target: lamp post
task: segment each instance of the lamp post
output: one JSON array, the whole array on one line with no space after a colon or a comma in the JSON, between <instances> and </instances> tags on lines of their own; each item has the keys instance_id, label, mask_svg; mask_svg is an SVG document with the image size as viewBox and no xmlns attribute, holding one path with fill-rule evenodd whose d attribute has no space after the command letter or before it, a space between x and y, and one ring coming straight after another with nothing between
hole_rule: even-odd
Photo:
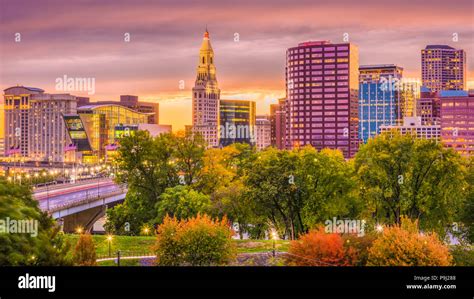
<instances>
[{"instance_id":1,"label":"lamp post","mask_svg":"<svg viewBox=\"0 0 474 299\"><path fill-rule=\"evenodd\" d=\"M108 254L110 258L111 256L111 242L113 238L112 235L108 235L107 237L108 245Z\"/></svg>"},{"instance_id":2,"label":"lamp post","mask_svg":"<svg viewBox=\"0 0 474 299\"><path fill-rule=\"evenodd\" d=\"M271 236L272 234L273 252L273 257L277 256L276 255L276 241L277 235L276 231L272 231Z\"/></svg>"}]
</instances>

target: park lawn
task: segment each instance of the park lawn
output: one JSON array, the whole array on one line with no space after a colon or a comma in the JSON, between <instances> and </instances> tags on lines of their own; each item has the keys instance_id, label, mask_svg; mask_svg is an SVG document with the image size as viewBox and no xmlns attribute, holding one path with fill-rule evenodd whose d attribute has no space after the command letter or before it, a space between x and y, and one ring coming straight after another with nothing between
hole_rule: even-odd
<instances>
[{"instance_id":1,"label":"park lawn","mask_svg":"<svg viewBox=\"0 0 474 299\"><path fill-rule=\"evenodd\" d=\"M116 257L116 252L120 249L122 256L133 255L144 255L152 253L154 244L156 240L156 236L113 236L111 243L111 255ZM247 253L270 252L273 248L273 240L233 240L236 244L238 253ZM92 235L96 247L97 258L103 258L108 256L108 241L106 235ZM275 240L275 246L277 251L288 252L289 240ZM78 234L65 234L66 239L70 241L71 247L71 254L78 239Z\"/></svg>"},{"instance_id":2,"label":"park lawn","mask_svg":"<svg viewBox=\"0 0 474 299\"><path fill-rule=\"evenodd\" d=\"M120 266L141 266L140 261L139 259L125 259L120 261ZM106 261L102 261L97 263L98 266L116 266L118 265L114 262L116 261L108 260Z\"/></svg>"}]
</instances>

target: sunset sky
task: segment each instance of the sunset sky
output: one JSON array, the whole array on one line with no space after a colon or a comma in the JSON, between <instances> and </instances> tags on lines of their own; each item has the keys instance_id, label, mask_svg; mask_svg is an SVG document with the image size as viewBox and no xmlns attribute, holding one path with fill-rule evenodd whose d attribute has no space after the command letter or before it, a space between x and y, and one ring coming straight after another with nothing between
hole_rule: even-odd
<instances>
[{"instance_id":1,"label":"sunset sky","mask_svg":"<svg viewBox=\"0 0 474 299\"><path fill-rule=\"evenodd\" d=\"M258 113L269 113L269 105L284 95L285 49L307 40L329 40L342 43L343 33L348 33L351 42L359 46L360 64L396 64L405 68L404 77L420 78L420 50L428 44L446 44L467 51L469 87L474 89L474 1L419 1L415 0L383 1L212 1L150 1L138 0L84 1L74 0L48 1L0 0L0 88L4 89L17 84L41 88L50 93L56 93L55 80L59 77L95 77L96 93L89 97L93 100L118 100L121 94L136 94L143 100L160 102L160 123L173 125L173 129L182 129L185 124L191 124L191 89L194 84L199 49L206 24L209 30L214 51L221 97L256 100ZM131 42L124 42L124 33L131 33ZM21 42L15 43L15 33L21 33ZM453 33L458 33L459 42L452 42ZM185 80L184 90L178 89L180 80ZM87 95L87 92L70 92L75 95ZM239 33L240 41L234 41L235 33Z\"/></svg>"}]
</instances>

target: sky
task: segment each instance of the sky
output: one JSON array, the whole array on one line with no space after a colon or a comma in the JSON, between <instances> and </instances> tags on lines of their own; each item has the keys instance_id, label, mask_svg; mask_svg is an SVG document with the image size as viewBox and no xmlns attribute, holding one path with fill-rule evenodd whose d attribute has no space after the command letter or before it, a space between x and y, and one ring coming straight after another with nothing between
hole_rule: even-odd
<instances>
[{"instance_id":1,"label":"sky","mask_svg":"<svg viewBox=\"0 0 474 299\"><path fill-rule=\"evenodd\" d=\"M285 50L302 42L312 40L328 40L341 43L345 34L359 47L359 64L396 64L404 68L404 77L420 78L420 50L428 44L446 44L467 51L468 87L474 89L474 0L430 1L408 0L390 1L354 0L332 1L257 1L234 1L220 0L212 1L78 0L59 1L53 0L0 0L0 89L16 85L39 87L50 93L61 93L56 88L56 79L65 75L70 78L93 78L95 82L95 93L89 96L86 91L74 91L69 93L80 96L88 96L93 100L118 100L121 94L139 95L140 100L160 102L160 123L173 125L174 130L181 129L187 124L191 124L191 91L195 80L199 49L206 25L209 31L214 52L221 98L255 100L258 114L269 114L269 105L284 95ZM124 35L128 33L131 39L126 43ZM453 41L453 34L457 35L459 41Z\"/></svg>"}]
</instances>

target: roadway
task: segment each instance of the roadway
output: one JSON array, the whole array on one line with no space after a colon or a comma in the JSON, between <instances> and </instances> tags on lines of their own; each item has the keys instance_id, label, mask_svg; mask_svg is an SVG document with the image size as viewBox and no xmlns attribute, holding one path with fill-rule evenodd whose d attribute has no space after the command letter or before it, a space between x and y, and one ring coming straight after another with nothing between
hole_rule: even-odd
<instances>
[{"instance_id":1,"label":"roadway","mask_svg":"<svg viewBox=\"0 0 474 299\"><path fill-rule=\"evenodd\" d=\"M108 194L122 190L122 188L114 183L111 179L103 179L101 180L95 180L87 182L81 182L78 184L63 184L61 189L56 186L51 190L43 188L40 190L35 190L34 194L34 198L38 200L41 209L45 211L48 210L48 200L49 202L49 209L53 209L56 207L70 205L76 202L90 198L98 198L99 196Z\"/></svg>"}]
</instances>

